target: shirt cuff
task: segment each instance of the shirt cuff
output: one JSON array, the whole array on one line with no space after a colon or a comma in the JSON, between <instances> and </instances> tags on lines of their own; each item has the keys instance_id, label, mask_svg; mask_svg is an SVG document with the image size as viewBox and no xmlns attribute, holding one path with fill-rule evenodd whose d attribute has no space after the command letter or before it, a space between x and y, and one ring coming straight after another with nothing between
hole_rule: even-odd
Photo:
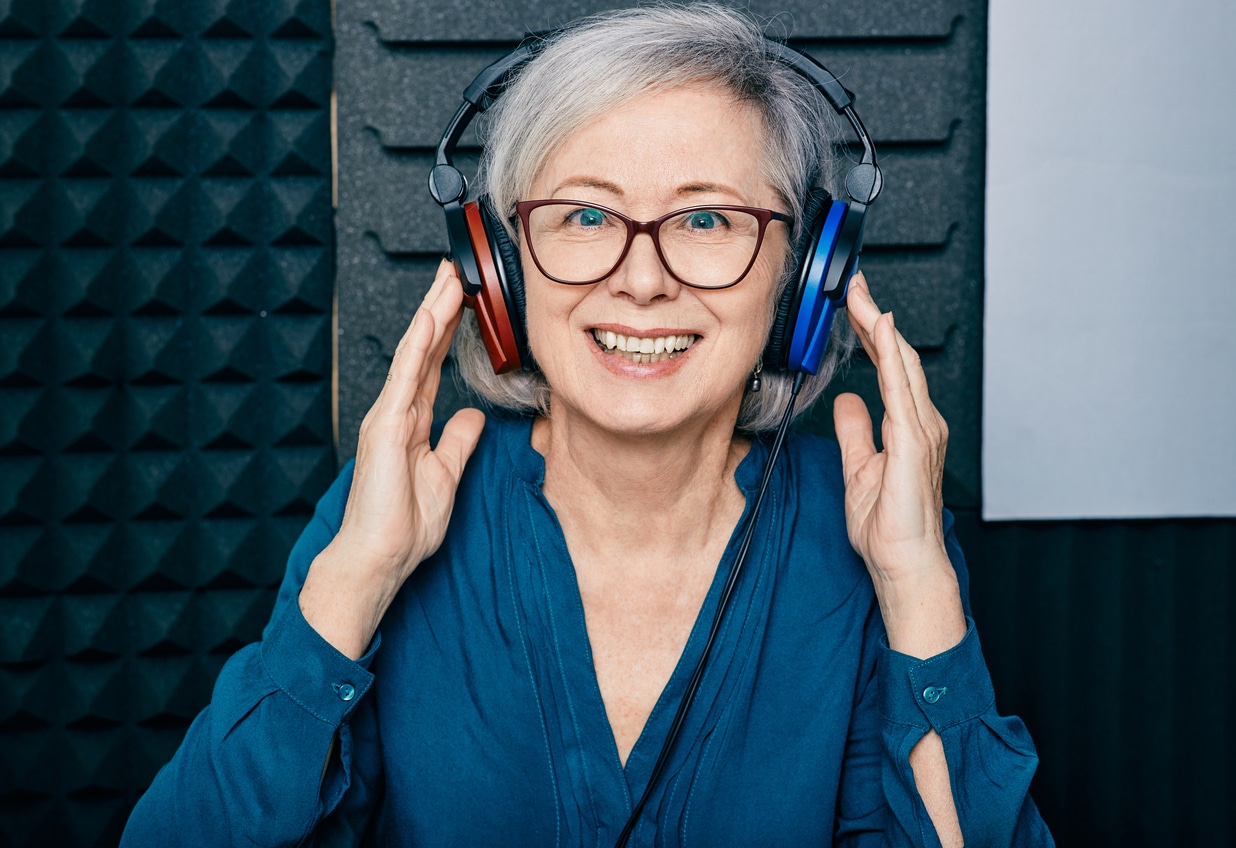
<instances>
[{"instance_id":1,"label":"shirt cuff","mask_svg":"<svg viewBox=\"0 0 1236 848\"><path fill-rule=\"evenodd\" d=\"M374 677L368 668L380 644L380 635L376 635L366 654L354 662L333 647L304 619L297 600L293 598L274 621L261 646L262 662L267 674L278 688L309 713L334 727L341 725L372 685Z\"/></svg>"},{"instance_id":2,"label":"shirt cuff","mask_svg":"<svg viewBox=\"0 0 1236 848\"><path fill-rule=\"evenodd\" d=\"M967 617L967 631L961 642L947 651L924 660L893 651L882 639L878 673L881 715L889 722L940 731L973 719L987 712L994 704L994 692L973 621Z\"/></svg>"}]
</instances>

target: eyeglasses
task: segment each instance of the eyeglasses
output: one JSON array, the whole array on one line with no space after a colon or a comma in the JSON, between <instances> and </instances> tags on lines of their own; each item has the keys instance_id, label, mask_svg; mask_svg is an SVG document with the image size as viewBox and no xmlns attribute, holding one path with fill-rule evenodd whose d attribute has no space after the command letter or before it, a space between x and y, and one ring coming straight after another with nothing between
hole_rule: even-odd
<instances>
[{"instance_id":1,"label":"eyeglasses","mask_svg":"<svg viewBox=\"0 0 1236 848\"><path fill-rule=\"evenodd\" d=\"M685 285L703 289L720 289L736 285L751 271L770 220L793 224L791 216L765 209L730 205L696 206L676 210L649 222L636 221L607 207L581 201L552 199L519 202L515 205L532 258L543 275L556 282L571 285L594 284L609 276L622 263L638 233L647 233L651 237L660 260L674 278Z\"/></svg>"}]
</instances>

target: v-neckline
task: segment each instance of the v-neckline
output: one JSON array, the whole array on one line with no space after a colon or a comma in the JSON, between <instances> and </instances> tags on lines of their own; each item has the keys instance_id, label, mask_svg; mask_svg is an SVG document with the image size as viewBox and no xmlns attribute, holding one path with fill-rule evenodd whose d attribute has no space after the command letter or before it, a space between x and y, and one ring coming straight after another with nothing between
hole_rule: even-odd
<instances>
[{"instance_id":1,"label":"v-neckline","mask_svg":"<svg viewBox=\"0 0 1236 848\"><path fill-rule=\"evenodd\" d=\"M702 652L723 587L749 517L767 449L759 440L753 440L751 448L735 469L733 477L744 497L744 507L727 543L683 649L623 766L599 685L577 574L556 512L543 493L544 457L531 446L531 419L523 433L516 438L517 464L534 473L526 478L537 501L552 521L549 537L537 540L541 569L545 572L544 589L558 662L583 671L576 675L564 673L558 678L570 703L581 749L591 749L591 756L581 750L587 760L604 762L611 778L621 781L628 811L644 790L689 679ZM720 661L715 650L709 666L715 672ZM706 710L708 705L698 701L692 710ZM679 738L678 746L692 744L686 736ZM546 544L553 549L551 556L543 549Z\"/></svg>"}]
</instances>

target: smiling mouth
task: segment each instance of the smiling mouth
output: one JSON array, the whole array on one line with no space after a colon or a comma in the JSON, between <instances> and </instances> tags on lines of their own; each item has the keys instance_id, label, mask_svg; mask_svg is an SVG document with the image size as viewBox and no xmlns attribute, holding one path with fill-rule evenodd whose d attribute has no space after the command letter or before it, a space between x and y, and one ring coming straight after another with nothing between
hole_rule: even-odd
<instances>
[{"instance_id":1,"label":"smiling mouth","mask_svg":"<svg viewBox=\"0 0 1236 848\"><path fill-rule=\"evenodd\" d=\"M595 329L591 331L595 342L603 351L621 356L636 364L654 363L678 357L696 341L697 336L692 334L651 337L626 336L610 331Z\"/></svg>"}]
</instances>

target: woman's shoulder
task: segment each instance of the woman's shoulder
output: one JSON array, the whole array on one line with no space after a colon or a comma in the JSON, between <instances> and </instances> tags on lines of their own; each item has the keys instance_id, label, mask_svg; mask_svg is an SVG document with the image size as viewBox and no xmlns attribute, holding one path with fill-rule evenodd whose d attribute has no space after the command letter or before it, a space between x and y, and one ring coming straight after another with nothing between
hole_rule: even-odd
<instances>
[{"instance_id":1,"label":"woman's shoulder","mask_svg":"<svg viewBox=\"0 0 1236 848\"><path fill-rule=\"evenodd\" d=\"M845 486L839 445L834 441L808 432L792 431L787 436L772 472L772 486L769 492L782 505L778 510L783 516L796 522L806 516L813 527L821 528L823 532L832 533L838 524L844 525L844 506ZM772 446L771 434L758 437L735 477L750 498L757 490Z\"/></svg>"},{"instance_id":2,"label":"woman's shoulder","mask_svg":"<svg viewBox=\"0 0 1236 848\"><path fill-rule=\"evenodd\" d=\"M795 431L787 436L784 451L791 484L795 486L800 497L819 499L842 508L844 502L844 479L840 448L836 441L812 433Z\"/></svg>"},{"instance_id":3,"label":"woman's shoulder","mask_svg":"<svg viewBox=\"0 0 1236 848\"><path fill-rule=\"evenodd\" d=\"M844 608L865 610L871 601L872 589L865 566L850 544L845 515L845 486L839 445L833 440L808 433L796 432L788 435L780 462L783 485L776 488L782 498L774 512L778 526L772 533L780 540L778 573L780 615L802 616L804 622L823 622L820 612Z\"/></svg>"},{"instance_id":4,"label":"woman's shoulder","mask_svg":"<svg viewBox=\"0 0 1236 848\"><path fill-rule=\"evenodd\" d=\"M465 468L461 487L469 486L472 481L483 480L488 487L513 475L538 485L543 475L543 459L531 446L532 417L501 409L486 409L485 423L476 447Z\"/></svg>"},{"instance_id":5,"label":"woman's shoulder","mask_svg":"<svg viewBox=\"0 0 1236 848\"><path fill-rule=\"evenodd\" d=\"M825 437L811 432L795 430L788 434L786 442L786 449L795 454L811 458L819 462L825 462L835 466L839 473L841 466L841 455L839 445L835 439Z\"/></svg>"},{"instance_id":6,"label":"woman's shoulder","mask_svg":"<svg viewBox=\"0 0 1236 848\"><path fill-rule=\"evenodd\" d=\"M835 562L847 562L855 579L865 573L849 542L845 516L845 484L839 445L833 440L808 433L794 433L786 442L786 472L793 502L792 519L796 548L826 555Z\"/></svg>"}]
</instances>

